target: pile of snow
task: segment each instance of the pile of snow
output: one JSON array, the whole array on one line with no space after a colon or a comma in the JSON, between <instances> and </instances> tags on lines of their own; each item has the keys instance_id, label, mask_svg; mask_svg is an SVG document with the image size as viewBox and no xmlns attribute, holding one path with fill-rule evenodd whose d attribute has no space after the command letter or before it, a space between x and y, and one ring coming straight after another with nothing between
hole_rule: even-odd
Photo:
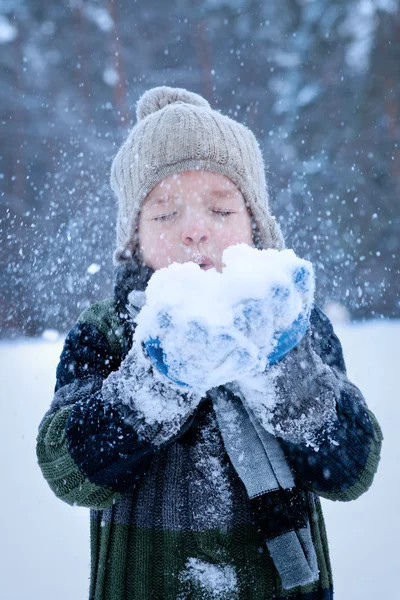
<instances>
[{"instance_id":1,"label":"pile of snow","mask_svg":"<svg viewBox=\"0 0 400 600\"><path fill-rule=\"evenodd\" d=\"M0 453L2 458L3 491L0 501L2 520L2 543L0 551L0 573L3 600L25 600L29 598L44 600L67 600L88 598L89 564L89 510L68 506L55 497L44 480L36 463L35 442L38 425L51 401L55 380L55 371L62 345L61 341L21 341L0 344L0 369L2 385L2 418L0 424ZM382 459L371 489L354 502L332 502L322 499L330 550L336 597L341 600L395 598L398 585L398 554L397 541L400 536L400 520L398 508L399 483L396 475L400 458L398 439L398 424L400 420L400 403L398 399L398 345L400 337L400 321L374 321L360 324L341 324L335 328L344 348L349 377L359 386L382 428L384 436ZM203 574L200 565L190 564L187 575Z\"/></svg>"},{"instance_id":2,"label":"pile of snow","mask_svg":"<svg viewBox=\"0 0 400 600\"><path fill-rule=\"evenodd\" d=\"M289 329L299 316L309 314L314 294L314 277L311 263L296 256L293 250L259 250L244 244L238 244L225 250L223 254L224 267L221 273L213 269L204 271L194 262L174 263L153 273L146 290L146 303L136 319L137 326L135 336L138 344L157 339L165 356L169 374L172 378L188 383L193 387L203 391L236 379L238 369L243 377L245 373L261 372L265 369L268 359L277 344L276 334Z\"/></svg>"},{"instance_id":3,"label":"pile of snow","mask_svg":"<svg viewBox=\"0 0 400 600\"><path fill-rule=\"evenodd\" d=\"M246 300L258 299L274 307L276 291L285 288L284 309L275 314L276 319L274 323L279 329L291 324L301 312L305 303L312 301L314 289L311 263L296 256L293 250L259 250L244 244L237 244L226 249L223 254L224 269L220 273L214 269L203 270L195 262L175 263L154 273L150 280L146 290L146 305L141 312L138 321L138 336L145 340L147 331L154 336L158 331L157 315L167 310L172 318L172 323L179 328L192 320L202 323L209 329L213 327L225 327L234 328L235 308ZM304 297L299 294L294 280L296 274L301 269L306 269L310 275Z\"/></svg>"}]
</instances>

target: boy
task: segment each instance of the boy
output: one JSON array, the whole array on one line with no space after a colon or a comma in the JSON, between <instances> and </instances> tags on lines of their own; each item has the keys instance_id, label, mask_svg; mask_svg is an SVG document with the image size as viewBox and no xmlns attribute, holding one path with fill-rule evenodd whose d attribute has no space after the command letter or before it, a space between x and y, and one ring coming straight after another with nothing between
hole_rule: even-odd
<instances>
[{"instance_id":1,"label":"boy","mask_svg":"<svg viewBox=\"0 0 400 600\"><path fill-rule=\"evenodd\" d=\"M161 600L192 599L261 600L280 599L325 600L333 598L333 586L324 521L318 496L345 501L355 499L370 487L380 459L382 433L373 413L368 409L359 390L347 378L341 347L329 321L317 307L312 308L306 335L279 361L279 376L274 379L275 404L269 416L270 434L253 420L254 428L240 407L253 401L260 388L235 388L234 382L199 393L193 386L180 385L168 378L143 346L134 345L134 320L144 302L136 302L154 272L173 263L196 262L203 269L223 270L222 251L238 242L261 249L284 249L282 234L269 209L262 154L253 135L246 127L211 109L206 99L185 90L162 87L147 91L137 105L138 122L113 161L111 181L119 202L114 297L87 308L67 336L58 367L54 401L39 427L37 454L42 472L55 494L66 502L91 508L91 567L90 600ZM249 495L249 479L266 460L255 455L245 473L219 412L223 402L243 416L243 424L256 445L262 441L280 484L261 485L262 474L252 479L257 492ZM259 376L268 384L269 368ZM209 372L215 368L210 357Z\"/></svg>"}]
</instances>

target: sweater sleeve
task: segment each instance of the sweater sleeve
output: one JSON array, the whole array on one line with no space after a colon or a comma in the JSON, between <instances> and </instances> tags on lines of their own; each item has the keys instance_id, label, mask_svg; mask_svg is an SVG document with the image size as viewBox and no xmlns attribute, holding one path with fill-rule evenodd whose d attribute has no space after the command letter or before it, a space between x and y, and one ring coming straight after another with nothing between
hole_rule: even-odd
<instances>
[{"instance_id":1,"label":"sweater sleeve","mask_svg":"<svg viewBox=\"0 0 400 600\"><path fill-rule=\"evenodd\" d=\"M144 476L154 454L164 446L174 441L191 426L200 397L186 393L158 373L153 373L151 362L134 347L122 362L112 353L105 337L92 323L78 323L67 336L57 369L57 379L54 397L50 408L40 424L37 440L37 457L43 475L56 495L69 504L99 509L111 506L120 495L135 486L138 480Z\"/></svg>"},{"instance_id":2,"label":"sweater sleeve","mask_svg":"<svg viewBox=\"0 0 400 600\"><path fill-rule=\"evenodd\" d=\"M288 460L296 476L298 484L327 499L346 501L354 500L369 489L379 464L383 435L376 417L368 407L360 390L348 379L341 345L329 320L316 306L312 311L309 331L303 341L278 364L272 368L266 379L269 398L265 403L264 424L268 430L278 437Z\"/></svg>"}]
</instances>

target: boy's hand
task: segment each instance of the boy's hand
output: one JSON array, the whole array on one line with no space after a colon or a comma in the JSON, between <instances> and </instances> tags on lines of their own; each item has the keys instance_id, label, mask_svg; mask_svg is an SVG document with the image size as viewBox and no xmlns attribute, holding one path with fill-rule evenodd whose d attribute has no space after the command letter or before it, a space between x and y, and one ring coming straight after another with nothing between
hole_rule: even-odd
<instances>
[{"instance_id":1,"label":"boy's hand","mask_svg":"<svg viewBox=\"0 0 400 600\"><path fill-rule=\"evenodd\" d=\"M271 291L267 299L253 299L245 300L236 306L234 310L234 326L253 342L267 357L269 366L276 363L298 344L307 331L313 298L310 288L313 284L313 276L312 269L303 265L293 270L291 274L292 286L276 286ZM296 303L299 308L298 316L290 325L284 324L291 303Z\"/></svg>"},{"instance_id":2,"label":"boy's hand","mask_svg":"<svg viewBox=\"0 0 400 600\"><path fill-rule=\"evenodd\" d=\"M245 245L229 247L224 253L225 267L222 273L211 271L203 272L194 263L174 264L153 274L146 291L146 304L136 318L137 327L135 335L138 342L143 344L149 356L160 371L174 381L202 391L259 373L285 356L303 337L307 329L313 298L314 284L312 264L296 257L293 251L260 251Z\"/></svg>"},{"instance_id":3,"label":"boy's hand","mask_svg":"<svg viewBox=\"0 0 400 600\"><path fill-rule=\"evenodd\" d=\"M242 377L261 372L265 369L266 363L265 357L261 358L257 347L237 331L231 333L223 328L208 330L198 322L194 321L188 322L181 332L169 327L169 318L167 312L159 315L162 333L160 337L152 338L143 342L147 354L161 373L180 385L191 387L198 391L205 392L213 387L225 384L236 379L239 373Z\"/></svg>"},{"instance_id":4,"label":"boy's hand","mask_svg":"<svg viewBox=\"0 0 400 600\"><path fill-rule=\"evenodd\" d=\"M272 302L260 300L246 300L235 308L234 328L230 331L222 329L209 331L197 321L190 321L182 332L171 329L171 338L176 347L166 353L165 346L161 340L164 336L149 339L145 343L146 352L160 372L179 384L206 390L238 379L242 379L263 371L266 367L279 361L299 343L308 329L311 304L307 302L307 282L310 274L303 268L293 274L295 289L276 288ZM277 329L277 324L287 308L287 303L293 300L293 294L302 295L302 311L294 322L288 327ZM160 331L167 332L171 325L171 319L166 311L158 315ZM177 348L178 338L182 340L182 348ZM274 339L271 345L271 332Z\"/></svg>"},{"instance_id":5,"label":"boy's hand","mask_svg":"<svg viewBox=\"0 0 400 600\"><path fill-rule=\"evenodd\" d=\"M337 423L336 401L340 393L341 378L336 371L324 363L313 347L310 329L297 346L277 364L268 369L262 377L237 382L247 405L254 413L267 431L294 444L304 443L318 451L320 436L327 436Z\"/></svg>"}]
</instances>

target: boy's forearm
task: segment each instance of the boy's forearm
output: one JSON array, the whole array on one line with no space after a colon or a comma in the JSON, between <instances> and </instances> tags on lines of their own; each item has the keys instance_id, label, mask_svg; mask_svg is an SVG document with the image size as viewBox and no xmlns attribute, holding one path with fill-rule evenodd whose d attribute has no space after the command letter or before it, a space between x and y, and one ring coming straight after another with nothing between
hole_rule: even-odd
<instances>
[{"instance_id":1,"label":"boy's forearm","mask_svg":"<svg viewBox=\"0 0 400 600\"><path fill-rule=\"evenodd\" d=\"M288 458L301 482L320 495L333 500L350 500L355 499L367 490L371 484L379 463L382 434L374 415L369 411L360 390L350 382L344 374L338 374L335 369L325 366L327 372L317 378L309 388L308 409L305 420L296 421L295 417L286 416L282 404L272 420L276 434L279 438ZM326 411L323 406L324 401L328 407ZM300 413L294 412L298 419Z\"/></svg>"},{"instance_id":2,"label":"boy's forearm","mask_svg":"<svg viewBox=\"0 0 400 600\"><path fill-rule=\"evenodd\" d=\"M329 435L324 438L323 426L319 433L319 439L318 452L305 443L293 443L280 436L281 444L289 461L301 484L323 497L332 500L349 501L357 498L368 490L372 483L379 464L383 437L381 429L375 415L368 409L360 408L358 400L347 393L343 391L337 406L337 422L334 430L330 430Z\"/></svg>"},{"instance_id":3,"label":"boy's forearm","mask_svg":"<svg viewBox=\"0 0 400 600\"><path fill-rule=\"evenodd\" d=\"M56 496L68 504L91 508L98 510L110 507L118 497L119 493L107 486L99 486L91 482L85 474L76 463L70 454L68 440L65 434L65 428L73 406L64 406L44 418L40 426L37 440L36 451L39 466L45 479Z\"/></svg>"},{"instance_id":4,"label":"boy's forearm","mask_svg":"<svg viewBox=\"0 0 400 600\"><path fill-rule=\"evenodd\" d=\"M347 380L335 378L336 386L333 390L319 380L320 389L314 382L312 394L309 398L308 412L302 413L298 406L290 406L290 400L286 400L271 410L268 422L264 419L265 428L278 437L300 484L328 499L345 501L355 499L366 491L371 485L379 464L382 439L382 432L374 415L366 406L360 391ZM321 410L321 403L324 399L334 403L334 409L329 405L326 410ZM332 381L329 377L329 385Z\"/></svg>"},{"instance_id":5,"label":"boy's forearm","mask_svg":"<svg viewBox=\"0 0 400 600\"><path fill-rule=\"evenodd\" d=\"M167 383L154 380L151 372L138 365L134 352L130 353L117 369L103 378L97 375L99 369L95 359L104 354L104 339L95 327L85 324L73 330L67 339L59 365L57 388L51 408L40 425L37 446L39 464L47 481L57 495L68 503L99 508L111 503L117 494L133 487L137 479L145 473L155 452L163 445L170 443L190 425L198 399L179 394ZM158 403L164 408L155 420L154 410ZM83 350L79 343L83 338L86 344ZM173 406L175 401L176 410L165 410Z\"/></svg>"},{"instance_id":6,"label":"boy's forearm","mask_svg":"<svg viewBox=\"0 0 400 600\"><path fill-rule=\"evenodd\" d=\"M75 462L90 481L100 486L108 486L115 491L124 492L133 486L135 481L143 474L156 451L183 433L189 425L198 401L191 396L183 395L169 384L154 377L144 358L140 359L133 349L121 364L120 368L109 375L103 382L100 390L89 397L76 403L70 413L65 430L69 445L69 451Z\"/></svg>"},{"instance_id":7,"label":"boy's forearm","mask_svg":"<svg viewBox=\"0 0 400 600\"><path fill-rule=\"evenodd\" d=\"M369 410L360 390L349 381L347 377L341 346L328 320L320 311L314 311L311 329L298 347L279 364L267 371L257 390L242 389L246 401L251 405L266 429L278 437L300 482L320 495L335 500L351 500L365 492L371 484L379 462L382 439L382 433L374 415Z\"/></svg>"},{"instance_id":8,"label":"boy's forearm","mask_svg":"<svg viewBox=\"0 0 400 600\"><path fill-rule=\"evenodd\" d=\"M77 380L58 389L54 397L51 409L40 425L37 443L37 455L39 464L45 478L56 495L68 503L93 508L104 508L111 504L118 494L132 488L137 480L144 474L154 453L154 447L148 442L139 442L135 433L123 420L119 412L103 401L101 390L101 381L89 378L87 381Z\"/></svg>"},{"instance_id":9,"label":"boy's forearm","mask_svg":"<svg viewBox=\"0 0 400 600\"><path fill-rule=\"evenodd\" d=\"M140 346L134 345L118 370L110 374L108 378L103 382L102 391L104 399L117 409L122 416L125 423L132 427L143 443L149 442L156 448L166 445L181 435L188 427L201 400L201 396L189 388L182 387L174 383L159 372L143 352Z\"/></svg>"}]
</instances>

